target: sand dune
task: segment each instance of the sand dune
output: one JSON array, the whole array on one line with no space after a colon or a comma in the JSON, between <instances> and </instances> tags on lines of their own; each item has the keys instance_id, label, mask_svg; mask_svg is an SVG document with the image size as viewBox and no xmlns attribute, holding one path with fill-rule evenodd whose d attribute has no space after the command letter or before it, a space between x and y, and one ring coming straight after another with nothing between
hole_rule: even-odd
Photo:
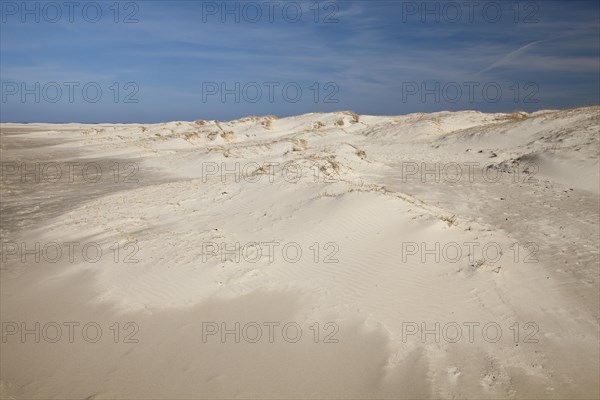
<instances>
[{"instance_id":1,"label":"sand dune","mask_svg":"<svg viewBox=\"0 0 600 400\"><path fill-rule=\"evenodd\" d=\"M7 398L599 398L599 355L599 138L600 106L566 110L491 115L472 111L396 116L366 116L345 112L287 117L249 117L227 122L197 120L148 125L2 124L2 334L1 397Z\"/></svg>"}]
</instances>

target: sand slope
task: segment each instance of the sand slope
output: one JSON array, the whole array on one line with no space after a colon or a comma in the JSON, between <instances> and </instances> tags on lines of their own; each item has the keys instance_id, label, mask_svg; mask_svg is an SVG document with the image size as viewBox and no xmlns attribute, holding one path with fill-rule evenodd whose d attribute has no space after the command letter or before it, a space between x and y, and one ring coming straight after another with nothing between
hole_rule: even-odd
<instances>
[{"instance_id":1,"label":"sand slope","mask_svg":"<svg viewBox=\"0 0 600 400\"><path fill-rule=\"evenodd\" d=\"M2 124L2 236L1 307L3 327L1 389L5 398L597 398L599 369L599 106L571 110L488 115L471 111L385 117L361 116L346 112L288 117L250 117L228 122L211 121L173 122L152 125ZM103 175L96 182L83 178L31 181L5 168L23 163L98 165ZM102 249L102 257L92 263L77 252L71 261L65 254L54 262L29 256L25 261L6 244L92 243ZM77 335L71 344L66 335L51 344L41 327L39 344L31 335L7 334L8 329L68 322L101 325L103 338L92 344ZM257 342L216 334L203 341L203 322L234 327L236 323L262 325L263 335ZM292 321L303 329L301 338L293 344L281 337L281 326ZM278 323L272 343L266 337L265 322ZM215 250L222 244L235 249L236 242L246 249L227 253ZM137 343L123 342L132 331ZM118 321L118 343L111 328ZM265 244L276 246L270 258Z\"/></svg>"}]
</instances>

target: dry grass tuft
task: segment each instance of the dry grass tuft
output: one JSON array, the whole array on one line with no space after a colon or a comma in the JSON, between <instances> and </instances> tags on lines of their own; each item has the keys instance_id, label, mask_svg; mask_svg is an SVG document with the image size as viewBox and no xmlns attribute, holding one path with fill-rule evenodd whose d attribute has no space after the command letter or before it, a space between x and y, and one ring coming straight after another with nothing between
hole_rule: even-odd
<instances>
[{"instance_id":1,"label":"dry grass tuft","mask_svg":"<svg viewBox=\"0 0 600 400\"><path fill-rule=\"evenodd\" d=\"M225 132L221 133L221 137L223 137L226 141L230 141L234 139L235 137L235 135L233 131L227 131L229 132Z\"/></svg>"},{"instance_id":2,"label":"dry grass tuft","mask_svg":"<svg viewBox=\"0 0 600 400\"><path fill-rule=\"evenodd\" d=\"M449 227L458 225L457 219L455 215L454 215L450 217L446 216L442 216L441 219L443 221L447 223Z\"/></svg>"},{"instance_id":3,"label":"dry grass tuft","mask_svg":"<svg viewBox=\"0 0 600 400\"><path fill-rule=\"evenodd\" d=\"M184 135L184 139L190 141L188 140L194 139L198 139L199 137L199 136L198 132L189 132L191 133L187 133Z\"/></svg>"},{"instance_id":4,"label":"dry grass tuft","mask_svg":"<svg viewBox=\"0 0 600 400\"><path fill-rule=\"evenodd\" d=\"M352 111L349 111L346 113L352 117L352 122L354 123L358 123L360 118L358 114L357 114Z\"/></svg>"},{"instance_id":5,"label":"dry grass tuft","mask_svg":"<svg viewBox=\"0 0 600 400\"><path fill-rule=\"evenodd\" d=\"M335 172L339 177L340 173L340 164L332 157L326 159L327 163L328 164L323 164L319 166L320 171L329 176L332 176Z\"/></svg>"},{"instance_id":6,"label":"dry grass tuft","mask_svg":"<svg viewBox=\"0 0 600 400\"><path fill-rule=\"evenodd\" d=\"M496 117L496 121L514 122L526 120L529 116L526 112L522 111L516 111L516 112L498 117Z\"/></svg>"},{"instance_id":7,"label":"dry grass tuft","mask_svg":"<svg viewBox=\"0 0 600 400\"><path fill-rule=\"evenodd\" d=\"M302 151L307 150L308 146L308 144L307 140L301 139L296 139L294 140L294 144L292 150L293 151Z\"/></svg>"}]
</instances>

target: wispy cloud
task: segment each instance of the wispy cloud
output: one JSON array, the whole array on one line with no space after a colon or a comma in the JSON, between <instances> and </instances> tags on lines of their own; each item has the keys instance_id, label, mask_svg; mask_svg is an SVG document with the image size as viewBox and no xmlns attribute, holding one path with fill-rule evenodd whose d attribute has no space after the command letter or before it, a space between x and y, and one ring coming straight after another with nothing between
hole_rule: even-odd
<instances>
[{"instance_id":1,"label":"wispy cloud","mask_svg":"<svg viewBox=\"0 0 600 400\"><path fill-rule=\"evenodd\" d=\"M511 52L507 54L500 59L489 66L478 72L478 74L482 74L492 69L502 65L510 62L516 58L524 53L528 49L532 47L541 43L545 42L545 40L539 40L541 41L536 41L523 46L518 49Z\"/></svg>"}]
</instances>

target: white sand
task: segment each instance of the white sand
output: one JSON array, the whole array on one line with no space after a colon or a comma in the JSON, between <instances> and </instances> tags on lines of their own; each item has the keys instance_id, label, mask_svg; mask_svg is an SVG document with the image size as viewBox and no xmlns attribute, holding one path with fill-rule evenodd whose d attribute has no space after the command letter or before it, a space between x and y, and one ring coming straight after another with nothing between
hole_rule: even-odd
<instances>
[{"instance_id":1,"label":"white sand","mask_svg":"<svg viewBox=\"0 0 600 400\"><path fill-rule=\"evenodd\" d=\"M311 114L288 118L252 117L229 122L174 122L150 125L2 124L2 162L57 163L74 162L100 165L103 175L97 183L67 180L22 183L11 173L2 183L3 258L1 277L1 389L3 398L599 398L599 106L572 110L513 114L487 114L471 112L355 117L349 113ZM64 253L57 262L22 260L5 243L80 243L74 261ZM237 263L234 256L202 258L209 245L281 242L270 261L266 250L253 262L256 248L249 248ZM233 328L236 323L261 325L263 336L255 343L217 334L202 338L208 322ZM104 332L97 344L81 339L81 325L95 321ZM101 245L103 257L94 263L82 259L80 247L91 242ZM303 329L297 344L282 339L281 327L291 321ZM281 249L286 243L303 250L298 262L284 258ZM422 254L423 247L435 249L435 243L451 252L436 262L434 254ZM114 182L114 162L121 166L120 181L137 166L132 182ZM31 329L40 322L40 344L33 333L21 338L21 322ZM51 322L62 326L63 337L50 344ZM65 322L80 323L70 344ZM222 162L232 172L237 162L241 172L221 178ZM265 322L279 323L271 344ZM421 336L421 326L431 330L439 323L440 333ZM135 323L137 343L123 343L125 336L133 331ZM255 166L279 162L256 176ZM114 323L119 322L119 343L114 343ZM485 165L492 163L487 180L481 176ZM440 175L421 175L440 166ZM314 339L314 322L319 324L318 344ZM495 248L503 250L498 261L493 262ZM462 329L462 338L454 340L457 325ZM131 252L138 263L123 262ZM455 165L461 165L463 176L457 179ZM298 168L304 175L296 182L293 177ZM534 248L536 263L526 258ZM453 247L463 251L454 261ZM115 263L114 244L121 248ZM493 342L498 326L503 335ZM472 255L466 243L476 244ZM485 337L482 328L491 325Z\"/></svg>"}]
</instances>

